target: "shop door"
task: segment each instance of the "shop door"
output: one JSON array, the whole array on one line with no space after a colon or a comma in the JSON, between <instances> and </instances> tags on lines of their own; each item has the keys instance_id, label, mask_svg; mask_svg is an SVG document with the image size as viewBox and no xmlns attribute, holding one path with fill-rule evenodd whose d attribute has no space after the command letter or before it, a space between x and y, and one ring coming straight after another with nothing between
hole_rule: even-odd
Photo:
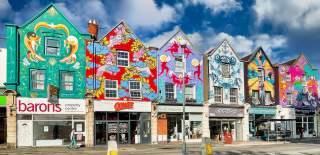
<instances>
[{"instance_id":1,"label":"shop door","mask_svg":"<svg viewBox=\"0 0 320 155\"><path fill-rule=\"evenodd\" d=\"M129 122L125 121L127 122L119 122L119 144L128 144L129 142Z\"/></svg>"},{"instance_id":2,"label":"shop door","mask_svg":"<svg viewBox=\"0 0 320 155\"><path fill-rule=\"evenodd\" d=\"M6 127L7 124L6 119L6 108L4 108L0 107L0 144L7 142L6 141L6 132L7 134Z\"/></svg>"},{"instance_id":3,"label":"shop door","mask_svg":"<svg viewBox=\"0 0 320 155\"><path fill-rule=\"evenodd\" d=\"M20 146L33 146L33 125L32 120L18 120L17 127L18 131L17 136L18 137L17 140L18 141L17 145Z\"/></svg>"},{"instance_id":4,"label":"shop door","mask_svg":"<svg viewBox=\"0 0 320 155\"><path fill-rule=\"evenodd\" d=\"M151 131L150 124L150 120L142 120L141 123L141 130L142 128L141 132L140 136L141 134L141 143L150 143L151 138L151 134L150 129Z\"/></svg>"},{"instance_id":5,"label":"shop door","mask_svg":"<svg viewBox=\"0 0 320 155\"><path fill-rule=\"evenodd\" d=\"M118 143L118 123L116 122L107 122L107 134L106 134L108 142L110 140L116 140Z\"/></svg>"},{"instance_id":6,"label":"shop door","mask_svg":"<svg viewBox=\"0 0 320 155\"><path fill-rule=\"evenodd\" d=\"M96 136L94 137L96 138L95 141L96 145L101 145L99 144L105 145L107 143L107 139L106 141L107 137L106 122L102 122L98 121L96 123L95 132Z\"/></svg>"}]
</instances>

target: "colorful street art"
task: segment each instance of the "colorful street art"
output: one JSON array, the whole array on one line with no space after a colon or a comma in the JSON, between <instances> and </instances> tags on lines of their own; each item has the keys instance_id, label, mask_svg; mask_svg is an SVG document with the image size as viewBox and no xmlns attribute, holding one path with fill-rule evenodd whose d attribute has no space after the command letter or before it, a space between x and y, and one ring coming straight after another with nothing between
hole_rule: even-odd
<instances>
[{"instance_id":1,"label":"colorful street art","mask_svg":"<svg viewBox=\"0 0 320 155\"><path fill-rule=\"evenodd\" d=\"M255 104L270 105L275 104L275 81L275 70L262 48L258 48L258 50L250 56L249 62L247 68L248 66L248 73L247 71L249 98L253 99L258 96L254 96L256 94L253 94L254 91L258 93L258 95L259 100L253 100L251 101Z\"/></svg>"},{"instance_id":2,"label":"colorful street art","mask_svg":"<svg viewBox=\"0 0 320 155\"><path fill-rule=\"evenodd\" d=\"M317 105L318 97L318 84L317 80L319 79L318 72L317 70L313 69L303 54L301 54L298 58L289 61L280 65L279 66L279 85L280 89L279 96L280 104L285 107L286 106L304 106L304 101L309 101L309 104L311 104L315 107Z\"/></svg>"},{"instance_id":3,"label":"colorful street art","mask_svg":"<svg viewBox=\"0 0 320 155\"><path fill-rule=\"evenodd\" d=\"M158 55L158 83L159 95L158 99L161 103L165 103L169 100L166 98L165 91L165 84L169 83L174 85L175 96L174 103L182 103L184 95L183 90L183 84L188 85L193 87L195 95L194 102L198 104L202 104L203 100L203 56L195 51L191 44L188 40L183 32L179 30L173 37L168 40L163 47L159 50ZM182 63L185 62L185 65Z\"/></svg>"},{"instance_id":4,"label":"colorful street art","mask_svg":"<svg viewBox=\"0 0 320 155\"><path fill-rule=\"evenodd\" d=\"M156 49L152 48L146 48L143 44L133 33L124 22L122 22L112 30L104 37L103 37L99 43L87 42L86 58L87 60L86 74L87 90L93 92L98 100L105 100L109 99L116 100L135 100L130 97L129 81L141 81L141 89L142 95L141 99L136 100L151 101L157 97L157 91L156 80L157 76L156 69ZM105 95L105 80L116 80L118 90L117 97L111 98L107 98ZM122 51L128 52L128 66L123 67L117 64L117 52Z\"/></svg>"},{"instance_id":5,"label":"colorful street art","mask_svg":"<svg viewBox=\"0 0 320 155\"><path fill-rule=\"evenodd\" d=\"M21 60L19 64L20 85L17 88L22 97L47 97L47 86L52 85L58 88L60 87L60 71L67 71L73 74L73 92L61 93L59 97L64 98L83 98L85 94L85 83L84 79L85 75L85 39L89 38L89 36L82 35L56 8L54 5L50 5L34 18L24 25L15 29L8 28L8 37L13 39L18 38L18 42L8 41L7 47L9 51L15 51L16 46L19 45L19 60ZM43 70L46 78L43 81L44 88L40 90L33 90L31 87L32 80L30 71L35 69ZM7 82L14 83L15 81L14 77L10 75ZM49 39L55 40L54 47L46 44L52 43ZM15 59L16 56L10 54L9 57ZM50 47L51 51L47 48Z\"/></svg>"},{"instance_id":6,"label":"colorful street art","mask_svg":"<svg viewBox=\"0 0 320 155\"><path fill-rule=\"evenodd\" d=\"M244 93L243 67L243 63L241 62L231 46L230 45L227 40L224 40L217 48L210 51L209 51L208 55L209 75L209 85L206 87L209 87L209 100L214 98L214 89L213 91L214 86L224 87L223 88L224 95L223 98L223 103L225 104L229 104L230 102L230 94L229 92L231 88L238 88L238 103L242 103L243 105L244 99ZM221 66L226 65L227 65L229 69L229 70L224 70L226 69ZM227 71L229 75L228 77L224 77L223 74L224 75L226 71Z\"/></svg>"}]
</instances>

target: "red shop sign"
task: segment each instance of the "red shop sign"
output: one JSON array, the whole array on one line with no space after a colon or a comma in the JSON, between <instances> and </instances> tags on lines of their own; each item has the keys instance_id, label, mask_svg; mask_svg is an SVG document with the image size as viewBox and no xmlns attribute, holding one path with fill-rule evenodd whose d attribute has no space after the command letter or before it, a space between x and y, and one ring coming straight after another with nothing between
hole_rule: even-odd
<instances>
[{"instance_id":1,"label":"red shop sign","mask_svg":"<svg viewBox=\"0 0 320 155\"><path fill-rule=\"evenodd\" d=\"M116 102L114 106L115 111L120 111L126 109L133 109L134 102Z\"/></svg>"}]
</instances>

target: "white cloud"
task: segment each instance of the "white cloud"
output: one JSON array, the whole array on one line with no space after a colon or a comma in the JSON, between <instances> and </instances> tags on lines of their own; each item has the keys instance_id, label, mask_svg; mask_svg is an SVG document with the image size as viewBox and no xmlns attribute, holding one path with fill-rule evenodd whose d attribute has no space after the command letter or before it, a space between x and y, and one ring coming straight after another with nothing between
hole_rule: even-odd
<instances>
[{"instance_id":1,"label":"white cloud","mask_svg":"<svg viewBox=\"0 0 320 155\"><path fill-rule=\"evenodd\" d=\"M164 24L177 20L179 18L176 14L175 8L168 5L164 4L161 6L157 6L157 4L153 1L155 0L138 0L134 1L130 0L126 0L120 8L120 10L118 14L120 19L121 18L126 20L129 24L130 25L135 28L144 28L153 29L151 28L157 29L163 27Z\"/></svg>"},{"instance_id":2,"label":"white cloud","mask_svg":"<svg viewBox=\"0 0 320 155\"><path fill-rule=\"evenodd\" d=\"M200 4L205 6L206 8L210 9L213 14L216 14L222 12L230 12L242 10L242 8L241 3L240 3L235 0L191 0L191 3L196 4Z\"/></svg>"},{"instance_id":3,"label":"white cloud","mask_svg":"<svg viewBox=\"0 0 320 155\"><path fill-rule=\"evenodd\" d=\"M313 29L319 29L320 25L320 4L318 0L262 0L257 0L253 6L253 10L255 11L257 19L257 24L260 24L264 22L270 22L277 26L284 26L288 27L292 29L304 29L308 30Z\"/></svg>"},{"instance_id":4,"label":"white cloud","mask_svg":"<svg viewBox=\"0 0 320 155\"><path fill-rule=\"evenodd\" d=\"M178 26L177 26L172 29L172 30L164 32L154 37L149 39L145 44L148 46L157 47L157 48L161 48L162 45L163 47L163 43L164 45L167 40L168 42L168 39L174 35L174 32L175 34L178 30Z\"/></svg>"}]
</instances>

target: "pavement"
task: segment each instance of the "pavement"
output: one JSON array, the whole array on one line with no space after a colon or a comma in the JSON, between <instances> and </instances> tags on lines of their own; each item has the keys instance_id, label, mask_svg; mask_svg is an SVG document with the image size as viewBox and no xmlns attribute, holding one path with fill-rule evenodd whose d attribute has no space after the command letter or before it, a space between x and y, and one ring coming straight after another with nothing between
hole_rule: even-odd
<instances>
[{"instance_id":1,"label":"pavement","mask_svg":"<svg viewBox=\"0 0 320 155\"><path fill-rule=\"evenodd\" d=\"M268 142L259 141L255 142L240 142L232 144L213 144L214 155L320 155L320 151L319 144L311 143L300 143ZM0 149L0 155L18 155L22 154L51 155L105 155L107 154L107 146L98 146L93 148L89 148L69 149L65 147L32 147L13 149ZM168 144L146 144L124 145L119 145L119 155L177 155L181 154L181 144L177 143L170 143ZM187 144L188 155L200 155L200 144Z\"/></svg>"}]
</instances>

